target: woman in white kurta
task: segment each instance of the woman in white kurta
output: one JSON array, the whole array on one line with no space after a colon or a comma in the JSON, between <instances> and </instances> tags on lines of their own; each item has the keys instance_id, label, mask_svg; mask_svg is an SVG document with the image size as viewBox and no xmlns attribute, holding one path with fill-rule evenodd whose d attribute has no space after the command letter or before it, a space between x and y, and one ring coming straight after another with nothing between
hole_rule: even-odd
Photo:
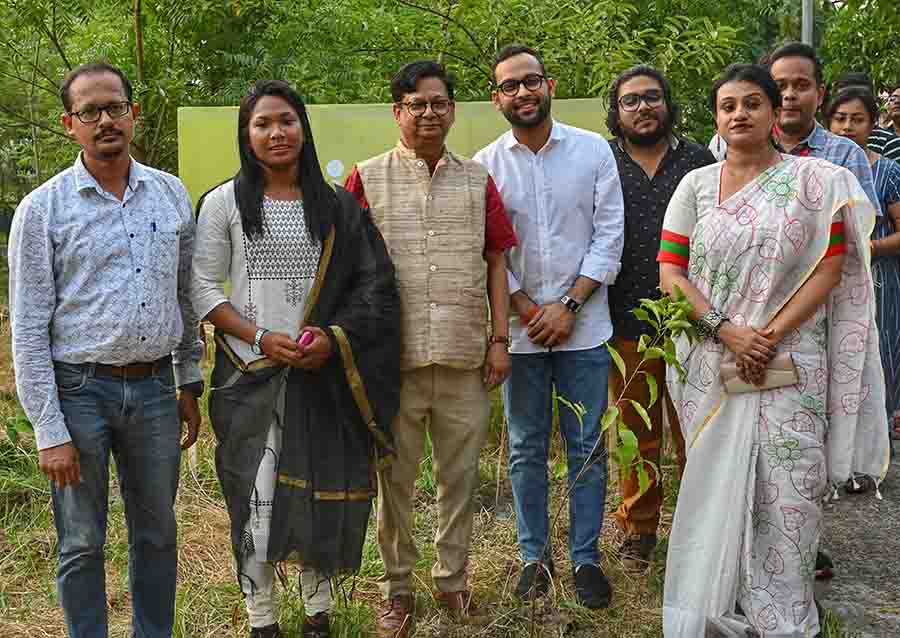
<instances>
[{"instance_id":1,"label":"woman in white kurta","mask_svg":"<svg viewBox=\"0 0 900 638\"><path fill-rule=\"evenodd\" d=\"M733 65L724 72L710 95L718 131L730 148L726 161L688 173L667 208L659 260L662 286L668 293L679 287L690 299L703 338L696 343L680 340L677 353L688 374L684 382L670 374L669 388L682 421L688 454L668 550L664 602L664 635L691 638L703 636L710 625L744 634L749 627L765 637L816 636L820 624L813 598L814 565L822 523L822 502L834 482L846 480L852 470L882 478L888 459L883 377L880 369L868 240L875 214L859 184L847 170L823 161L782 155L770 141L781 102L780 91L768 71L756 65ZM728 395L721 382L720 365L736 361L741 379L759 387L773 357L790 352L799 375L799 383L769 390Z\"/></svg>"}]
</instances>

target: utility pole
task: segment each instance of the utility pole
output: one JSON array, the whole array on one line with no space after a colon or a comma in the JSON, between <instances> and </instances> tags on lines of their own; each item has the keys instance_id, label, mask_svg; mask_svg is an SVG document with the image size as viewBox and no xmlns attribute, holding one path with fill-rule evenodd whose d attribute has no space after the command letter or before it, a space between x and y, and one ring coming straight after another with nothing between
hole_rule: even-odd
<instances>
[{"instance_id":1,"label":"utility pole","mask_svg":"<svg viewBox=\"0 0 900 638\"><path fill-rule=\"evenodd\" d=\"M814 0L802 0L802 39L803 43L813 46L814 24L814 12L815 14Z\"/></svg>"}]
</instances>

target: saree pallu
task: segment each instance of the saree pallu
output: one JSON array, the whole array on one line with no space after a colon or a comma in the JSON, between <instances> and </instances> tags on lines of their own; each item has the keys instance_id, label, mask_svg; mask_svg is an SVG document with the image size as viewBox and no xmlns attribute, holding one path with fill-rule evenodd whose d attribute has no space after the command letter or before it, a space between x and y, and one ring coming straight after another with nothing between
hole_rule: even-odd
<instances>
[{"instance_id":1,"label":"saree pallu","mask_svg":"<svg viewBox=\"0 0 900 638\"><path fill-rule=\"evenodd\" d=\"M318 371L288 368L266 357L246 364L230 347L220 332L216 334L217 352L209 403L210 416L217 438L216 467L231 521L232 546L239 569L246 554L241 537L250 514L250 498L271 425L280 427L282 433L266 558L272 562L293 560L328 577L359 571L367 525L376 488L375 471L395 456L390 428L400 403L400 303L394 269L383 240L367 211L362 211L353 196L338 187L339 208L334 211L333 226L322 247L316 277L298 324L320 327L333 342L333 354Z\"/></svg>"},{"instance_id":2,"label":"saree pallu","mask_svg":"<svg viewBox=\"0 0 900 638\"><path fill-rule=\"evenodd\" d=\"M727 396L720 381L720 365L735 358L723 345L706 340L690 345L685 337L676 346L688 376L683 384L670 369L668 384L682 423L688 453L668 549L663 613L666 638L704 636L708 626L729 627L740 635L751 627L761 636L813 636L820 629L813 597L814 566L822 522L822 503L832 484L846 480L852 471L883 478L889 461L883 381L879 351L868 243L875 212L855 178L847 170L817 159L785 158L722 203L717 203L721 164L698 170L686 177L665 215L667 229L679 218L689 239L688 278L711 303L740 325L764 328L807 280L830 248L832 222L843 222L845 249L842 281L811 317L778 345L778 353L791 352L799 372L799 384L769 391ZM736 602L744 615L734 615Z\"/></svg>"}]
</instances>

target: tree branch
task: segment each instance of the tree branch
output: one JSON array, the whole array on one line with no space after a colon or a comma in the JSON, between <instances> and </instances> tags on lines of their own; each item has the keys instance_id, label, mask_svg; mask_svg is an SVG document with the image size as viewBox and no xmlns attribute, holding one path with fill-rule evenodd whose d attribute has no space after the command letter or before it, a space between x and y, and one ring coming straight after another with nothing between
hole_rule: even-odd
<instances>
[{"instance_id":1,"label":"tree branch","mask_svg":"<svg viewBox=\"0 0 900 638\"><path fill-rule=\"evenodd\" d=\"M419 52L438 53L461 62L472 68L490 80L492 74L478 63L459 55L445 50L425 47L364 47L352 50L350 53L378 53L401 52Z\"/></svg>"},{"instance_id":2,"label":"tree branch","mask_svg":"<svg viewBox=\"0 0 900 638\"><path fill-rule=\"evenodd\" d=\"M30 67L32 66L32 62L28 59L19 51L17 47L13 45L4 39L0 39L0 43L8 49L13 55L22 60ZM38 68L37 70L45 80L47 80L52 86L57 87L57 80L44 73L42 69Z\"/></svg>"},{"instance_id":3,"label":"tree branch","mask_svg":"<svg viewBox=\"0 0 900 638\"><path fill-rule=\"evenodd\" d=\"M29 80L12 73L0 69L0 75L10 78L31 86L34 88L39 89L57 98L58 94L57 90L49 88L35 81ZM32 70L33 74L37 74L38 72L37 68L33 67Z\"/></svg>"},{"instance_id":4,"label":"tree branch","mask_svg":"<svg viewBox=\"0 0 900 638\"><path fill-rule=\"evenodd\" d=\"M53 134L68 140L70 139L66 134L41 123L33 121L29 118L7 107L0 103L0 112L4 113L13 118L27 125L37 127L37 128Z\"/></svg>"},{"instance_id":5,"label":"tree branch","mask_svg":"<svg viewBox=\"0 0 900 638\"><path fill-rule=\"evenodd\" d=\"M60 56L67 69L71 70L72 66L67 57L63 49L56 33L56 6L54 3L51 19L54 27L51 29L41 20L40 25L43 29L56 50Z\"/></svg>"},{"instance_id":6,"label":"tree branch","mask_svg":"<svg viewBox=\"0 0 900 638\"><path fill-rule=\"evenodd\" d=\"M133 7L133 21L135 37L135 51L137 78L139 83L144 84L145 80L143 34L141 14L141 0L134 0Z\"/></svg>"},{"instance_id":7,"label":"tree branch","mask_svg":"<svg viewBox=\"0 0 900 638\"><path fill-rule=\"evenodd\" d=\"M440 11L426 6L422 6L408 0L394 0L399 4L427 13L434 15L441 18L449 23L454 25L464 32L475 46L476 50L479 54L483 55L485 50L478 39L470 29L447 13L444 13Z\"/></svg>"}]
</instances>

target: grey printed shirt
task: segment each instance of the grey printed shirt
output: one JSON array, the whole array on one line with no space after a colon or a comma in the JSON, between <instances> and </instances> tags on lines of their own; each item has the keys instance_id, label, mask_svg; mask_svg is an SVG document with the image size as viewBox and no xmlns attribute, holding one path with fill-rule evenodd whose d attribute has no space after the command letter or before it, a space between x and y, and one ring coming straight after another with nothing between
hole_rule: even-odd
<instances>
[{"instance_id":1,"label":"grey printed shirt","mask_svg":"<svg viewBox=\"0 0 900 638\"><path fill-rule=\"evenodd\" d=\"M53 447L71 441L59 401L52 361L117 365L160 359L171 352L178 386L201 380L199 362L203 351L190 298L191 263L195 231L191 201L180 179L132 160L128 185L122 201L104 190L84 166L80 154L73 166L52 178L27 196L17 208L9 240L10 300L13 355L18 395L24 409L35 430L38 449Z\"/></svg>"}]
</instances>

